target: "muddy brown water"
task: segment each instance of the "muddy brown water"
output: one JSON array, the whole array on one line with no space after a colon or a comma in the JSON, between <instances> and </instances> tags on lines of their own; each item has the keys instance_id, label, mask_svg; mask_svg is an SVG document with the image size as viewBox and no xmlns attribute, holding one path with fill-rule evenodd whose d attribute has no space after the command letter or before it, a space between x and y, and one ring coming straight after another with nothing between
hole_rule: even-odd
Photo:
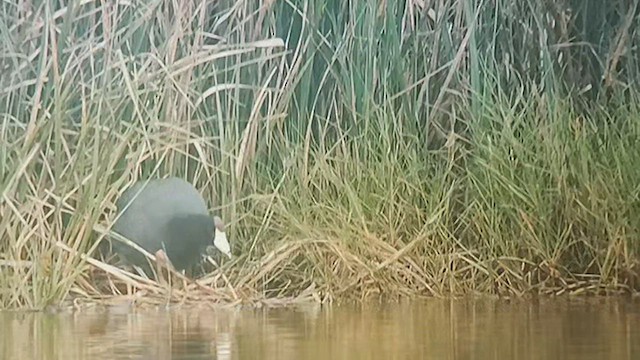
<instances>
[{"instance_id":1,"label":"muddy brown water","mask_svg":"<svg viewBox=\"0 0 640 360\"><path fill-rule=\"evenodd\" d=\"M0 312L0 359L7 359L330 359L599 359L640 359L640 299L578 299L572 298L535 301L457 300L436 300L350 306L321 306L311 305L273 309L137 310L84 311L60 314Z\"/></svg>"}]
</instances>

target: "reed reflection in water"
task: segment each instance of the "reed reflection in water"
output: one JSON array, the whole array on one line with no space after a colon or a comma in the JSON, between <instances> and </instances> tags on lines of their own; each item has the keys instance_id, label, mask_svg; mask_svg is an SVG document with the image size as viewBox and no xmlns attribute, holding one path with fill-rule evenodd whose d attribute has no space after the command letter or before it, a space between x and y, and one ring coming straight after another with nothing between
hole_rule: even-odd
<instances>
[{"instance_id":1,"label":"reed reflection in water","mask_svg":"<svg viewBox=\"0 0 640 360\"><path fill-rule=\"evenodd\" d=\"M439 300L373 305L320 307L313 305L303 307L271 309L166 310L125 312L120 311L84 312L66 314L0 313L0 353L2 359L295 359L524 359L640 359L640 301L627 299L555 299L538 301Z\"/></svg>"}]
</instances>

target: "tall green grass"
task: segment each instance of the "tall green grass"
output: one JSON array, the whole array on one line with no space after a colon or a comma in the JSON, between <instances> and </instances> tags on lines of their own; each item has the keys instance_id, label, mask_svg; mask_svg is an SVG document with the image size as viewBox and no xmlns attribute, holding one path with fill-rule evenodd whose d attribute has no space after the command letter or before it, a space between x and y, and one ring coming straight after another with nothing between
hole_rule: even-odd
<instances>
[{"instance_id":1,"label":"tall green grass","mask_svg":"<svg viewBox=\"0 0 640 360\"><path fill-rule=\"evenodd\" d=\"M175 174L193 182L210 202L211 208L225 218L236 259L213 272L227 275L234 299L293 296L310 291L324 299L481 293L517 294L638 290L638 184L639 167L637 94L623 85L638 78L634 57L611 51L625 66L610 93L622 95L584 105L570 77L584 70L578 57L559 42L575 40L553 17L565 10L531 1L517 3L442 0L436 3L395 1L224 1L208 2L151 0L113 3L34 1L20 7L6 2L0 5L0 117L2 124L0 151L0 308L42 308L71 297L90 298L116 290L96 286L95 265L88 262L113 219L113 203L122 189L137 179ZM638 44L634 28L621 23L629 32L621 45Z\"/></svg>"}]
</instances>

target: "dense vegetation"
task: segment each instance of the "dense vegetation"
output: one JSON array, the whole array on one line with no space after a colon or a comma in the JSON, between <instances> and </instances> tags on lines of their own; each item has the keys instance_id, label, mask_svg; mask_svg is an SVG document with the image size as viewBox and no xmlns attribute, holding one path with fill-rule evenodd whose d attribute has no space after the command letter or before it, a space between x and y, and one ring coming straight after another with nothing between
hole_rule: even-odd
<instances>
[{"instance_id":1,"label":"dense vegetation","mask_svg":"<svg viewBox=\"0 0 640 360\"><path fill-rule=\"evenodd\" d=\"M0 3L0 308L39 308L68 299L93 299L127 290L146 290L148 299L171 297L177 300L236 301L270 299L358 299L371 295L397 296L483 294L503 295L622 292L639 290L640 171L638 83L640 79L638 1L355 0L221 1L158 0L96 1L37 1ZM109 266L97 257L96 248L111 224L115 200L122 189L139 178L179 175L194 183L226 221L235 260L213 270L196 286L168 288Z\"/></svg>"}]
</instances>

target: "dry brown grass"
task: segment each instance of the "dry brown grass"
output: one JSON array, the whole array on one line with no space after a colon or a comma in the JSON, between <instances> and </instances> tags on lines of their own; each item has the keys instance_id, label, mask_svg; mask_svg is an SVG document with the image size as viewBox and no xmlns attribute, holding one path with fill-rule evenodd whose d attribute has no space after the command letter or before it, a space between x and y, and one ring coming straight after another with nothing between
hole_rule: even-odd
<instances>
[{"instance_id":1,"label":"dry brown grass","mask_svg":"<svg viewBox=\"0 0 640 360\"><path fill-rule=\"evenodd\" d=\"M563 80L584 72L580 51L566 45L576 31L562 6L550 10L534 1L492 9L493 1L474 9L453 0L442 1L437 9L418 1L399 12L370 2L326 7L322 1L248 2L197 2L182 0L108 3L85 1L71 8L58 8L50 1L4 3L0 31L0 192L0 307L40 309L69 300L77 302L126 298L139 304L234 303L284 303L302 301L359 300L370 297L452 296L478 293L507 295L636 292L640 285L639 196L640 160L637 94L629 92L621 76L606 85L618 97L589 104L590 113L575 111L577 100L561 96ZM97 259L97 249L113 222L114 202L123 189L141 178L179 176L193 183L227 224L235 258L195 282L171 277L169 284L146 280ZM639 40L626 9L620 25L627 35L618 37L607 70L607 80L619 64L627 64L626 78L635 79L634 58L623 54ZM556 16L564 21L540 22L539 13ZM564 43L545 44L549 33Z\"/></svg>"}]
</instances>

